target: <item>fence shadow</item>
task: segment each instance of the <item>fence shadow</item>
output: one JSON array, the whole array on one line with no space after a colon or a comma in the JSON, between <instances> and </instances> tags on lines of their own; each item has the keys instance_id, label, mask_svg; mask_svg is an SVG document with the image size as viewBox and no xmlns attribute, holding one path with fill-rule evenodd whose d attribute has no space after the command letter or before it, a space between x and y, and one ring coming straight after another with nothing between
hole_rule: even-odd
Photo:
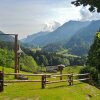
<instances>
[{"instance_id":1,"label":"fence shadow","mask_svg":"<svg viewBox=\"0 0 100 100\"><path fill-rule=\"evenodd\" d=\"M51 87L47 87L47 89L52 89L56 88L69 87L81 84L83 84L81 81L80 83L76 83L72 85L63 85Z\"/></svg>"}]
</instances>

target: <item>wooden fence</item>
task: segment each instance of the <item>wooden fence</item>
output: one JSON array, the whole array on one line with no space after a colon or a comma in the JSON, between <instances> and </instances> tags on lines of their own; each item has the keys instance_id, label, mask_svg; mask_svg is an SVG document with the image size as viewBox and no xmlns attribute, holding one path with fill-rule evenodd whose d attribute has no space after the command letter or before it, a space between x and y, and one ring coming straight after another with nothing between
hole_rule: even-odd
<instances>
[{"instance_id":1,"label":"wooden fence","mask_svg":"<svg viewBox=\"0 0 100 100\"><path fill-rule=\"evenodd\" d=\"M11 74L4 73L0 71L0 91L1 93L4 89L4 83L11 83L26 82L41 82L41 87L43 90L46 86L46 84L58 83L63 82L68 82L70 86L73 85L74 80L75 81L83 81L91 79L90 78L90 74L89 73L81 74L72 74L74 73L68 74L61 74L63 75L59 74L54 75L50 74L30 74L16 73L9 73ZM41 80L4 80L4 76L8 76L9 75L15 75L19 76L17 75L31 76L40 76L41 78ZM47 80L47 78L52 78L53 77L60 77L60 79L59 80L51 81ZM81 79L77 78L79 79L75 79L73 78L77 76L83 76L85 77ZM63 76L66 76L66 79L63 79Z\"/></svg>"}]
</instances>

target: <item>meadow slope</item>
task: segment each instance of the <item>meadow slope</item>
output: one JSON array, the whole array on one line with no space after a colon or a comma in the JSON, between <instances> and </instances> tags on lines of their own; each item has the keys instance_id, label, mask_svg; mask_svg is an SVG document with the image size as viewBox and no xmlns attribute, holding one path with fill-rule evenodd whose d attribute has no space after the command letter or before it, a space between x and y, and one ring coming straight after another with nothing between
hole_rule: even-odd
<instances>
[{"instance_id":1,"label":"meadow slope","mask_svg":"<svg viewBox=\"0 0 100 100\"><path fill-rule=\"evenodd\" d=\"M95 87L88 84L82 82L78 82L74 83L74 85L69 87L67 82L62 82L64 83L57 83L46 85L46 88L45 89L41 89L41 83L12 83L6 84L8 85L4 87L4 92L0 93L0 100L100 100L100 90ZM73 66L70 70L70 68L66 68L64 72L64 73L71 70L75 71L76 74L79 69L79 67L74 68ZM5 72L13 72L13 69L9 68L5 68ZM29 79L40 79L40 77L29 77ZM13 77L7 76L6 75L5 79L13 79ZM55 81L58 78L54 78ZM0 68L1 70L1 66Z\"/></svg>"}]
</instances>

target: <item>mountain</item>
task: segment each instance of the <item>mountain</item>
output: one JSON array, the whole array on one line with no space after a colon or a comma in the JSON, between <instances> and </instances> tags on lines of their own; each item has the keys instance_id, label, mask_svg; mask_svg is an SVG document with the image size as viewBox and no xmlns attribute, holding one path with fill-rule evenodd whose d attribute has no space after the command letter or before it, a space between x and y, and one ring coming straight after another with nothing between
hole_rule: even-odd
<instances>
[{"instance_id":1,"label":"mountain","mask_svg":"<svg viewBox=\"0 0 100 100\"><path fill-rule=\"evenodd\" d=\"M83 28L82 28L76 32L76 34L72 36L72 37L65 45L66 48L70 48L69 49L72 54L78 55L82 55L87 54L91 44L93 43L94 37L97 31L99 30L100 26L100 20L95 20L97 21L92 21L89 25Z\"/></svg>"},{"instance_id":2,"label":"mountain","mask_svg":"<svg viewBox=\"0 0 100 100\"><path fill-rule=\"evenodd\" d=\"M5 34L4 32L0 31L0 41L3 41L10 42L14 41L14 38L12 36L8 35L2 35Z\"/></svg>"},{"instance_id":3,"label":"mountain","mask_svg":"<svg viewBox=\"0 0 100 100\"><path fill-rule=\"evenodd\" d=\"M49 44L52 44L57 42L61 42L66 40L67 41L80 29L84 27L89 25L91 23L88 21L84 22L78 21L70 21L68 22L67 22L61 26L56 29L55 31L51 32L39 32L39 33L28 36L27 38L22 40L22 42L27 43L31 45L37 46L41 46L41 47L45 46Z\"/></svg>"},{"instance_id":4,"label":"mountain","mask_svg":"<svg viewBox=\"0 0 100 100\"><path fill-rule=\"evenodd\" d=\"M62 50L63 48L63 44L65 43L61 42L57 42L55 43L49 44L41 48L43 49L40 50L44 51L49 52L57 52Z\"/></svg>"},{"instance_id":5,"label":"mountain","mask_svg":"<svg viewBox=\"0 0 100 100\"><path fill-rule=\"evenodd\" d=\"M33 41L39 39L37 38L42 38L43 37L49 33L49 31L44 32L40 31L42 32L35 33L31 35L27 36L27 38L22 39L21 42L24 43L32 45L32 44L35 45L37 43L39 42L37 40L36 43L33 43Z\"/></svg>"},{"instance_id":6,"label":"mountain","mask_svg":"<svg viewBox=\"0 0 100 100\"><path fill-rule=\"evenodd\" d=\"M4 49L4 48L9 50L13 50L14 48L14 37L13 37L10 35L5 35L5 33L1 31L0 32L0 48Z\"/></svg>"}]
</instances>

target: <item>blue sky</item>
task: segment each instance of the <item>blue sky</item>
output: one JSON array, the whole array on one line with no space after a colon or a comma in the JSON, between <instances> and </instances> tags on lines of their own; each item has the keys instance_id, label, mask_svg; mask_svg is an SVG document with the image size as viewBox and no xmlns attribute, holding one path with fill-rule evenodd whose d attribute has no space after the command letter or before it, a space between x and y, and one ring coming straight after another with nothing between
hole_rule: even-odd
<instances>
[{"instance_id":1,"label":"blue sky","mask_svg":"<svg viewBox=\"0 0 100 100\"><path fill-rule=\"evenodd\" d=\"M45 23L55 22L54 21L58 22L62 24L70 20L83 20L81 21L88 20L98 19L100 18L100 14L95 13L93 14L89 12L86 8L80 7L76 7L72 5L69 3L73 0L0 0L0 30L5 32L6 33L14 33L19 34L19 38L22 38L30 34L43 30L44 25L45 27Z\"/></svg>"}]
</instances>

